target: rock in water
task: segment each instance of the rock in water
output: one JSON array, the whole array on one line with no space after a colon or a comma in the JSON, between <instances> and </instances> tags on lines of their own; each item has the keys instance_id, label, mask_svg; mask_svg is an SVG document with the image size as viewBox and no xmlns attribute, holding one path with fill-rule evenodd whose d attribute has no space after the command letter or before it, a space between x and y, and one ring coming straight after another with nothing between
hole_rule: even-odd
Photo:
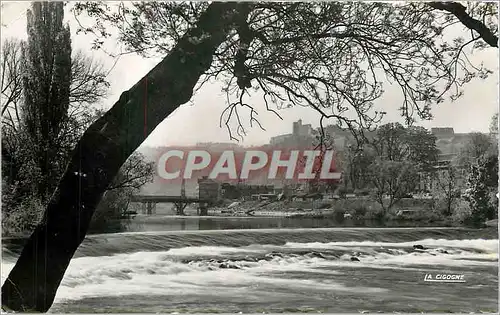
<instances>
[{"instance_id":1,"label":"rock in water","mask_svg":"<svg viewBox=\"0 0 500 315\"><path fill-rule=\"evenodd\" d=\"M219 268L223 269L227 269L228 267L228 265L224 263L221 263L219 266Z\"/></svg>"},{"instance_id":2,"label":"rock in water","mask_svg":"<svg viewBox=\"0 0 500 315\"><path fill-rule=\"evenodd\" d=\"M219 268L224 269L241 269L241 268L235 265L228 262L224 262L219 265Z\"/></svg>"},{"instance_id":3,"label":"rock in water","mask_svg":"<svg viewBox=\"0 0 500 315\"><path fill-rule=\"evenodd\" d=\"M316 252L311 252L310 254L312 257L326 259L325 257L322 253Z\"/></svg>"},{"instance_id":4,"label":"rock in water","mask_svg":"<svg viewBox=\"0 0 500 315\"><path fill-rule=\"evenodd\" d=\"M353 257L350 258L351 261L360 261L358 258L353 256Z\"/></svg>"},{"instance_id":5,"label":"rock in water","mask_svg":"<svg viewBox=\"0 0 500 315\"><path fill-rule=\"evenodd\" d=\"M416 244L418 245L413 245L413 249L425 250L426 248L425 249L422 245Z\"/></svg>"}]
</instances>

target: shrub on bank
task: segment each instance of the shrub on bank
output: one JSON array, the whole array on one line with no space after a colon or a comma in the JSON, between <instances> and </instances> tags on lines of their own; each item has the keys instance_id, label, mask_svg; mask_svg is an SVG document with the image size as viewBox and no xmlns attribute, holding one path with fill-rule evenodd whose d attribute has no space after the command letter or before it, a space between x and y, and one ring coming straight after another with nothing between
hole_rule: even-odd
<instances>
[{"instance_id":1,"label":"shrub on bank","mask_svg":"<svg viewBox=\"0 0 500 315\"><path fill-rule=\"evenodd\" d=\"M354 193L354 190L352 188L340 187L336 189L335 194L341 197L341 198L345 197L346 194L350 194Z\"/></svg>"},{"instance_id":2,"label":"shrub on bank","mask_svg":"<svg viewBox=\"0 0 500 315\"><path fill-rule=\"evenodd\" d=\"M473 212L471 208L469 203L465 200L459 200L461 201L457 203L457 205L453 210L453 212L451 218L454 223L461 224L470 225L471 223L471 219L473 215Z\"/></svg>"},{"instance_id":3,"label":"shrub on bank","mask_svg":"<svg viewBox=\"0 0 500 315\"><path fill-rule=\"evenodd\" d=\"M108 191L102 199L95 211L90 224L88 232L89 234L96 233L106 233L121 232L125 230L128 223L126 219L123 219L123 213L128 207L130 195L125 194L118 190L113 191Z\"/></svg>"},{"instance_id":4,"label":"shrub on bank","mask_svg":"<svg viewBox=\"0 0 500 315\"><path fill-rule=\"evenodd\" d=\"M364 218L366 215L368 211L366 207L360 206L354 208L354 213L356 218Z\"/></svg>"},{"instance_id":5,"label":"shrub on bank","mask_svg":"<svg viewBox=\"0 0 500 315\"><path fill-rule=\"evenodd\" d=\"M373 213L381 210L381 207L375 202L371 200L365 199L354 199L344 200L339 200L333 201L332 208L335 211L343 211L344 213L348 213L359 218L365 218Z\"/></svg>"},{"instance_id":6,"label":"shrub on bank","mask_svg":"<svg viewBox=\"0 0 500 315\"><path fill-rule=\"evenodd\" d=\"M44 207L39 199L34 196L30 196L23 199L23 201L17 205L12 206L12 208L7 211L3 208L2 227L2 236L14 236L30 234L38 224L43 215Z\"/></svg>"},{"instance_id":7,"label":"shrub on bank","mask_svg":"<svg viewBox=\"0 0 500 315\"><path fill-rule=\"evenodd\" d=\"M397 204L393 208L410 209L418 208L421 209L433 209L434 207L435 201L431 199L424 199L408 198L404 198L400 200L399 200Z\"/></svg>"},{"instance_id":8,"label":"shrub on bank","mask_svg":"<svg viewBox=\"0 0 500 315\"><path fill-rule=\"evenodd\" d=\"M371 196L369 195L373 192L369 189L357 189L353 191L356 196Z\"/></svg>"},{"instance_id":9,"label":"shrub on bank","mask_svg":"<svg viewBox=\"0 0 500 315\"><path fill-rule=\"evenodd\" d=\"M343 218L345 212L349 214L355 219L362 220L384 220L388 221L397 220L409 220L416 221L437 222L446 221L446 217L441 214L440 212L433 210L433 200L413 199L403 199L399 202L389 211L384 211L380 205L376 202L374 200L357 198L358 199L338 200L334 201L332 208L334 210L331 215L335 217L338 216ZM411 212L403 217L397 215L398 210L416 210L415 212Z\"/></svg>"},{"instance_id":10,"label":"shrub on bank","mask_svg":"<svg viewBox=\"0 0 500 315\"><path fill-rule=\"evenodd\" d=\"M330 202L324 202L320 204L318 208L319 209L323 210L324 209L328 209L332 207L332 203Z\"/></svg>"},{"instance_id":11,"label":"shrub on bank","mask_svg":"<svg viewBox=\"0 0 500 315\"><path fill-rule=\"evenodd\" d=\"M17 205L11 205L11 209L2 211L2 236L26 236L32 233L40 221L45 210L45 205L35 196L29 196ZM92 218L88 233L97 233L120 232L125 230L128 222L122 218L123 211L127 208L128 200L128 196L113 191L107 193L98 206Z\"/></svg>"}]
</instances>

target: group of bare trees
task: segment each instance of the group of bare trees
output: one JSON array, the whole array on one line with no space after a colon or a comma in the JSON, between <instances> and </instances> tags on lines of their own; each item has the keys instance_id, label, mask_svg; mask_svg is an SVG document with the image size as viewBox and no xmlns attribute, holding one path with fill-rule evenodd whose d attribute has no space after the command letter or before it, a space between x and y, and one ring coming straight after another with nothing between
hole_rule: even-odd
<instances>
[{"instance_id":1,"label":"group of bare trees","mask_svg":"<svg viewBox=\"0 0 500 315\"><path fill-rule=\"evenodd\" d=\"M70 30L62 21L64 14L64 4L50 4L34 3L27 15L28 40L6 39L3 45L1 70L2 110L2 125L3 215L4 233L31 232L37 224L46 204L66 166L69 155L86 128L102 114L95 106L108 95L107 70L102 63L91 58L81 51L73 52L70 37ZM116 200L125 200L136 189L152 178L152 163L145 164L140 155L135 154L124 167L112 190L100 205L101 215L94 217L94 226L100 225L97 230L103 231L111 219L119 219L126 203L122 202L118 204Z\"/></svg>"},{"instance_id":2,"label":"group of bare trees","mask_svg":"<svg viewBox=\"0 0 500 315\"><path fill-rule=\"evenodd\" d=\"M466 192L482 191L484 201L482 206L471 206L469 211L477 210L478 224L480 225L487 219L494 219L497 215L495 209L498 201L495 195L498 187L497 180L498 159L497 132L498 118L496 113L492 120L489 134L475 132L460 136L465 138L454 144L453 153L443 155L444 159L438 157L443 153L438 148L435 136L426 129L419 127L406 127L398 123L390 123L380 126L366 137L366 141L361 145L355 145L354 139L337 153L339 169L343 174L342 186L338 191L349 191L372 196L385 212L390 209L402 199L418 192L427 194L433 198L434 208L446 217L451 216L457 208L464 207L469 208L474 202ZM462 219L468 219L466 214ZM422 183L426 187L419 187Z\"/></svg>"},{"instance_id":3,"label":"group of bare trees","mask_svg":"<svg viewBox=\"0 0 500 315\"><path fill-rule=\"evenodd\" d=\"M190 99L200 86L213 79L225 82L228 99L228 109L223 120L229 127L231 118L240 121L240 110L247 110L251 121L256 120L256 111L248 95L262 96L268 110L296 105L313 107L324 119L328 118L355 131L373 127L383 114L373 110L373 102L383 94L383 80L399 86L404 98L400 109L410 123L415 115L429 119L432 105L443 101L445 96L455 98L462 95L462 85L475 77L485 77L490 71L470 63L465 49L468 45L498 47L496 3L450 4L354 2L290 3L260 2L150 2L110 4L102 2L85 2L74 5L74 15L87 14L95 19L95 25L83 26L81 30L98 35L93 47L98 48L110 36L109 27L117 27L120 41L131 51L146 56L153 51L166 57L129 90L124 92L111 109L87 128L76 145L66 169L48 203L44 217L27 242L16 264L2 288L2 304L4 308L17 311L47 311L52 304L60 282L74 253L84 238L97 205L127 159L161 121ZM465 35L454 38L447 30L459 26L466 27Z\"/></svg>"},{"instance_id":4,"label":"group of bare trees","mask_svg":"<svg viewBox=\"0 0 500 315\"><path fill-rule=\"evenodd\" d=\"M438 150L436 146L436 137L423 127L405 126L399 123L388 123L378 127L367 135L362 143L357 143L355 138L348 139L347 144L339 151L338 158L339 170L344 174L342 188L365 193L372 196L375 201L380 205L384 213L388 211L403 198L414 192L417 188L419 181L419 174L432 171L438 159Z\"/></svg>"},{"instance_id":5,"label":"group of bare trees","mask_svg":"<svg viewBox=\"0 0 500 315\"><path fill-rule=\"evenodd\" d=\"M6 39L2 48L1 80L2 100L2 134L3 180L17 190L33 185L29 188L43 203L48 198L57 184L58 179L65 166L65 159L84 130L94 120L88 107L106 96L108 84L105 80L106 72L101 64L92 60L81 52L73 53L71 47L70 30L61 23L64 15L62 5L35 3L27 15L28 25L28 40Z\"/></svg>"}]
</instances>

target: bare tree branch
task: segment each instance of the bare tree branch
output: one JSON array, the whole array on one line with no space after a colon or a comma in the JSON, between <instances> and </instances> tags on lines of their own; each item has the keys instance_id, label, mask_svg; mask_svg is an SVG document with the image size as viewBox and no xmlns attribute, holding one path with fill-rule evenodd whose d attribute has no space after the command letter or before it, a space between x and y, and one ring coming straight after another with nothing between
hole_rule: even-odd
<instances>
[{"instance_id":1,"label":"bare tree branch","mask_svg":"<svg viewBox=\"0 0 500 315\"><path fill-rule=\"evenodd\" d=\"M22 42L16 39L7 39L4 43L2 49L1 67L0 71L1 75L1 88L0 86L2 102L2 117L10 109L17 110L17 104L22 95L22 64L21 60Z\"/></svg>"},{"instance_id":2,"label":"bare tree branch","mask_svg":"<svg viewBox=\"0 0 500 315\"><path fill-rule=\"evenodd\" d=\"M448 12L452 14L466 27L477 32L480 36L486 43L492 47L498 47L498 37L485 25L484 21L480 21L471 17L467 12L467 8L459 2L448 1L450 2L428 2L427 4L435 9L442 10Z\"/></svg>"}]
</instances>

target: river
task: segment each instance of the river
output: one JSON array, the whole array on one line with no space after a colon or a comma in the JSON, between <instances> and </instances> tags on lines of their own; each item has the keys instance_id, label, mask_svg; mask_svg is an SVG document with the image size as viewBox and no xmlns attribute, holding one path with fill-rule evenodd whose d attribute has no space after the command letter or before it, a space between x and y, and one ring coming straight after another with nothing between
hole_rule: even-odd
<instances>
[{"instance_id":1,"label":"river","mask_svg":"<svg viewBox=\"0 0 500 315\"><path fill-rule=\"evenodd\" d=\"M214 218L166 218L139 219L130 226L130 232L87 236L70 264L50 312L78 312L82 313L135 312L147 313L222 312L228 313L297 312L498 312L498 235L496 229L473 230L462 228L415 227L411 228L358 227L340 226L329 228L301 219L290 221L265 218L266 225L262 219ZM22 244L13 240L3 240L2 283L12 267ZM466 282L456 283L425 282L425 274L463 274ZM423 245L427 250L413 250L415 244Z\"/></svg>"}]
</instances>

